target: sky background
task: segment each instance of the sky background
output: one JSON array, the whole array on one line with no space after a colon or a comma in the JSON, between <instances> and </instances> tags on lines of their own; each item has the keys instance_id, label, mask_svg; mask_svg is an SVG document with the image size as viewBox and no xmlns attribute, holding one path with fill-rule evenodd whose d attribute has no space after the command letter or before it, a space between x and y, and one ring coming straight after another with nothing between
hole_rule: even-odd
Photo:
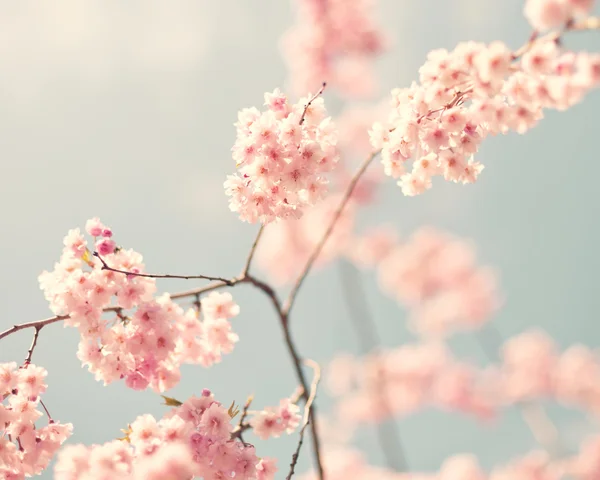
<instances>
[{"instance_id":1,"label":"sky background","mask_svg":"<svg viewBox=\"0 0 600 480\"><path fill-rule=\"evenodd\" d=\"M58 261L65 233L97 215L114 230L117 243L142 253L149 272L237 275L258 228L241 222L229 210L222 186L225 176L235 169L230 150L235 138L234 122L239 108L262 105L264 92L285 85L286 71L277 42L293 20L290 1L276 0L129 0L54 0L50 2L0 0L0 208L3 233L0 242L0 329L52 315L38 286L37 275ZM493 322L505 338L535 324L547 330L563 346L578 342L598 346L600 298L597 277L600 264L596 176L600 175L597 149L599 93L565 113L552 112L526 136L511 135L486 140L478 158L487 166L477 184L465 187L439 183L422 197L405 198L390 179L385 185L380 203L363 216L361 226L390 222L405 236L420 226L432 225L476 242L481 263L498 268L506 303ZM377 13L394 44L378 63L382 99L392 88L408 86L431 48L453 47L462 40L503 40L516 49L529 35L520 0L381 0ZM78 333L56 324L43 329L33 361L47 368L49 388L43 399L55 418L76 426L70 442L99 443L113 439L140 413L164 414L158 394L129 391L120 383L104 388L76 359ZM272 307L259 292L243 286L232 293L242 310L233 327L241 338L234 352L214 368L184 367L182 382L169 394L182 400L209 387L222 402L241 401L254 392L256 405L272 405L295 389L296 383ZM434 470L446 456L467 451L476 453L487 467L532 449L534 442L516 411L508 410L492 425L480 425L470 418L426 410L399 422L410 468ZM302 290L293 316L293 333L302 354L325 364L336 351L358 351L340 292L339 273L334 266L310 276ZM388 347L412 340L405 327L405 312L378 290L374 277L366 275L368 301ZM591 425L577 414L553 408L549 410L572 446ZM26 330L0 341L0 362L24 359L33 332ZM263 443L256 440L259 456L277 456L281 467L287 466L297 439L293 437ZM484 356L473 338L463 335L452 342L458 355L483 362ZM598 51L600 40L597 32L568 37L567 45ZM368 428L356 440L375 464L383 462ZM175 292L201 283L159 282L159 290ZM335 92L326 92L325 99L336 114ZM331 406L323 394L318 401L322 413ZM309 467L308 447L301 459L301 471Z\"/></svg>"}]
</instances>

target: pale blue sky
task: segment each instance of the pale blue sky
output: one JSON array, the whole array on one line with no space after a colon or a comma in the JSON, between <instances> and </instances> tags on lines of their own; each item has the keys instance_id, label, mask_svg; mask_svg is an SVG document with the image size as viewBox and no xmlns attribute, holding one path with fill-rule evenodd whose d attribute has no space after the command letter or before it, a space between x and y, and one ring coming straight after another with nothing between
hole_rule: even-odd
<instances>
[{"instance_id":1,"label":"pale blue sky","mask_svg":"<svg viewBox=\"0 0 600 480\"><path fill-rule=\"evenodd\" d=\"M135 0L125 3L112 0L55 0L51 2L0 0L0 201L4 234L0 242L0 329L51 315L37 283L37 275L57 262L65 233L96 215L113 228L118 243L142 252L149 271L237 274L257 228L240 222L229 210L221 183L234 166L229 152L235 136L233 124L239 108L262 104L262 94L284 84L286 73L276 42L291 22L290 2L267 0ZM503 335L515 334L530 325L541 325L565 345L579 341L598 346L600 297L596 292L600 263L596 184L600 171L596 143L600 95L595 93L567 113L550 112L538 127L523 137L512 135L487 140L478 158L487 166L476 186L438 185L420 198L405 198L391 180L382 194L386 200L364 217L364 225L390 220L405 235L421 225L432 225L475 240L482 261L499 269L507 303L494 322ZM410 85L429 50L467 40L503 40L515 48L527 39L529 29L521 14L521 0L381 0L381 18L391 34L395 48L378 62L384 96L392 87ZM102 387L76 359L77 333L54 324L43 331L33 360L49 369L49 389L44 399L55 418L75 424L73 442L96 443L112 439L140 413L164 413L156 393L130 391L120 384ZM276 320L268 302L259 293L244 286L233 292L242 309L233 326L241 339L234 353L213 369L185 368L182 382L171 394L181 400L208 387L224 402L241 401L254 392L257 404L269 405L293 391L296 384ZM469 418L428 411L399 422L410 465L416 469L435 469L446 455L474 450L486 465L501 462L534 446L516 412L508 411L498 425L479 426ZM332 268L311 277L302 291L293 318L293 332L303 355L325 363L336 350L357 350L339 292L338 272ZM367 278L369 300L388 346L409 340L403 310L379 292L372 277ZM32 336L27 330L0 342L0 361L23 359ZM288 465L297 437L264 443L257 441L259 455L279 457L281 466ZM551 411L570 439L577 439L584 427L578 416ZM475 341L463 335L452 343L460 355L482 361L483 357ZM568 38L567 44L598 51L597 33ZM372 449L373 432L365 431L358 441L378 464L381 455ZM158 288L173 292L196 284L163 281ZM333 93L327 92L328 105L339 105ZM320 396L321 411L328 409L328 400ZM302 455L301 468L307 468L308 455Z\"/></svg>"}]
</instances>

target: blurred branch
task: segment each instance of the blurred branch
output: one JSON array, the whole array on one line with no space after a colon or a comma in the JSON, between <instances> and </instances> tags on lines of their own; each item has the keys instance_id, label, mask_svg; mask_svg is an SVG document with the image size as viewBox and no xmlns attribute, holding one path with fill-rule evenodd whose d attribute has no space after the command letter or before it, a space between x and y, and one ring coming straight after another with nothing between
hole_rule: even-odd
<instances>
[{"instance_id":1,"label":"blurred branch","mask_svg":"<svg viewBox=\"0 0 600 480\"><path fill-rule=\"evenodd\" d=\"M339 269L341 280L342 292L347 308L348 313L363 355L381 352L381 342L377 330L377 326L369 308L365 291L361 279L361 275L354 265L347 261L342 260ZM382 409L390 417L388 421L383 421L376 425L377 437L388 467L393 470L400 472L407 471L408 467L398 425L393 417L389 403L384 390L386 378L378 378L373 388Z\"/></svg>"},{"instance_id":2,"label":"blurred branch","mask_svg":"<svg viewBox=\"0 0 600 480\"><path fill-rule=\"evenodd\" d=\"M288 314L292 307L301 286L311 269L314 263L321 252L325 244L329 238L343 211L349 201L358 182L373 160L379 154L379 150L370 154L363 162L353 177L336 211L325 232L310 256L301 273L295 283L283 307L283 311Z\"/></svg>"}]
</instances>

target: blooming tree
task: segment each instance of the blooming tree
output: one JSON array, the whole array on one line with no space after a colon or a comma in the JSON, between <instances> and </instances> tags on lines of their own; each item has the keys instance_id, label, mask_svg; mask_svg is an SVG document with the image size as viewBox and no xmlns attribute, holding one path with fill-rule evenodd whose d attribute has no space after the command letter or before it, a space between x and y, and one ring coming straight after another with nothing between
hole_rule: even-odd
<instances>
[{"instance_id":1,"label":"blooming tree","mask_svg":"<svg viewBox=\"0 0 600 480\"><path fill-rule=\"evenodd\" d=\"M303 474L304 480L424 479L457 480L600 479L600 436L590 437L577 452L564 451L560 435L539 403L548 398L596 415L600 404L600 357L589 348L576 344L562 351L544 331L530 329L487 350L492 364L484 369L455 357L447 341L456 331L495 331L488 321L502 305L501 287L492 267L480 263L472 243L432 227L422 227L403 240L386 224L365 232L356 229L355 216L374 202L374 191L391 176L399 184L398 196L424 195L438 176L452 183L471 184L484 172L476 153L486 137L513 132L523 134L540 123L547 109L566 110L600 85L600 54L564 49L562 37L578 31L600 29L600 18L592 16L592 0L526 0L523 11L534 33L516 52L499 40L490 44L467 42L430 52L412 86L394 89L387 101L333 120L323 98L330 89L344 98L366 96L375 83L372 61L390 45L372 14L373 3L366 0L298 0L298 20L282 39L293 87L289 97L278 88L264 95L264 106L240 109L232 151L232 172L223 185L232 212L243 221L261 226L237 277L147 273L141 254L118 243L118 234L96 217L66 234L58 262L38 279L54 317L16 325L0 333L0 340L23 330L32 331L32 342L22 362L0 363L0 478L15 480L40 474L55 458L54 477L61 480L148 479L264 480L294 477L305 434L312 436L313 471ZM53 418L43 399L53 373L32 361L39 335L48 326L59 322L80 332L78 359L104 385L122 381L131 390L154 390L169 408L160 419L144 413L131 421L121 437L102 445L65 444L76 426ZM246 340L235 333L235 319L245 311L235 300L235 287L245 283L268 298L276 312L299 387L276 405L256 406L252 397L238 404L216 397L207 387L184 401L166 395L180 380L184 363L210 368ZM458 455L445 460L436 473L413 473L404 454L399 431L385 429L385 419L408 415L426 405L487 419L509 405L519 407L541 448L486 472L472 455ZM296 300L305 279L314 268L324 268L337 260L344 260L343 284L354 314L353 323L363 344L359 355L335 354L325 369L301 354L290 331ZM359 270L374 270L382 291L406 308L415 341L383 350L358 289ZM388 466L374 466L350 443L355 428L374 424ZM251 438L275 439L295 434L298 447L285 459L276 460L255 449ZM206 280L200 288L173 293L161 292L158 281L164 278ZM328 416L316 411L316 396L324 386L335 400L336 409ZM365 159L353 174L347 158L359 151ZM278 287L288 285L290 293L283 299ZM255 265L266 273L266 281L255 273Z\"/></svg>"}]
</instances>

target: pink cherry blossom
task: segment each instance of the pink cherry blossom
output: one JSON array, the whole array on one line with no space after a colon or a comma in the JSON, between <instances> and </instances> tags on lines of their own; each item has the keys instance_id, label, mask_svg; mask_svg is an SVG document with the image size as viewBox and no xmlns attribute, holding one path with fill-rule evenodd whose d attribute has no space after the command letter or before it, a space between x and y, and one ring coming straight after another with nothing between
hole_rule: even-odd
<instances>
[{"instance_id":1,"label":"pink cherry blossom","mask_svg":"<svg viewBox=\"0 0 600 480\"><path fill-rule=\"evenodd\" d=\"M238 173L229 176L224 186L227 194L230 198L230 209L240 214L240 219L252 223L259 221L264 224L272 222L277 219L299 218L307 207L315 204L325 193L327 180L324 175L332 170L338 161L337 134L330 117L326 116L324 101L320 96L311 100L311 94L291 106L278 89L272 94L265 94L265 103L268 109L262 113L255 109L243 109L238 116L236 142L232 149Z\"/></svg>"}]
</instances>

